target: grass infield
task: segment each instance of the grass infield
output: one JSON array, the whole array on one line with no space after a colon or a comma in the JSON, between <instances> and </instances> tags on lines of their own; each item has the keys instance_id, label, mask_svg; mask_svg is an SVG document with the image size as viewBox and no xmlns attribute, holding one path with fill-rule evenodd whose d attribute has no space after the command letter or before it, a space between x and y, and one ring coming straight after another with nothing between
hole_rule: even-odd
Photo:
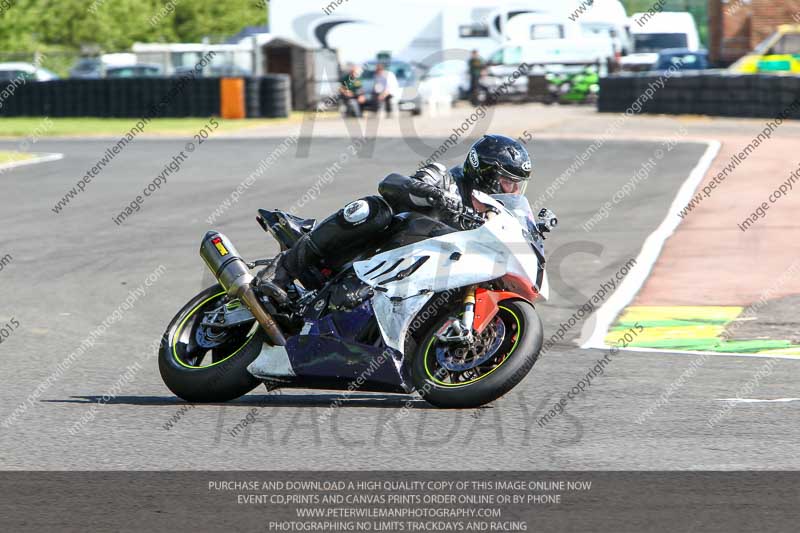
<instances>
[{"instance_id":1,"label":"grass infield","mask_svg":"<svg viewBox=\"0 0 800 533\"><path fill-rule=\"evenodd\" d=\"M40 132L40 137L73 137L118 136L129 130L139 120L135 118L114 118L76 117L74 118L49 118L51 126ZM143 135L193 135L207 124L210 117L192 117L188 118L170 118L152 119L146 127ZM0 138L18 138L30 136L33 131L41 128L43 117L0 117ZM226 120L217 118L220 124L219 131L232 132L263 126L302 121L303 113L293 112L289 118L270 119L260 118L256 119Z\"/></svg>"}]
</instances>

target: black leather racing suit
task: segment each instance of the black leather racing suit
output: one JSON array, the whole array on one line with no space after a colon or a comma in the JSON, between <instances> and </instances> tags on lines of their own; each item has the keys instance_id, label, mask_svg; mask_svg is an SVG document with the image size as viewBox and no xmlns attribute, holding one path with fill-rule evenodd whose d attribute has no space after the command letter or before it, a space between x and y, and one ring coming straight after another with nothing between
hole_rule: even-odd
<instances>
[{"instance_id":1,"label":"black leather racing suit","mask_svg":"<svg viewBox=\"0 0 800 533\"><path fill-rule=\"evenodd\" d=\"M389 226L395 213L410 212L419 212L446 224L455 225L456 220L453 214L460 205L460 195L454 176L458 176L461 169L457 167L448 171L443 165L435 164L422 169L412 176L393 173L382 180L379 186L379 196L371 196L352 202L316 225L313 230L302 238L290 249L280 256L276 265L275 282L284 288L293 279L298 279L307 287L317 285L309 268L341 265L353 259L370 244L378 240Z\"/></svg>"}]
</instances>

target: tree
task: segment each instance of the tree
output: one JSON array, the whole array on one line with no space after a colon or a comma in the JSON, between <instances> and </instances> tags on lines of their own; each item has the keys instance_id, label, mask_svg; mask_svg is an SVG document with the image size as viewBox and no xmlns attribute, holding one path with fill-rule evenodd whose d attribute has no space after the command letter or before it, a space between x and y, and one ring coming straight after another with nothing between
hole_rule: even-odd
<instances>
[{"instance_id":1,"label":"tree","mask_svg":"<svg viewBox=\"0 0 800 533\"><path fill-rule=\"evenodd\" d=\"M196 42L206 37L218 40L236 33L246 26L263 24L265 20L265 7L256 0L143 0L15 0L9 8L0 13L0 45L4 52L30 52L53 46L78 51L82 45L95 45L106 52L127 50L135 42Z\"/></svg>"}]
</instances>

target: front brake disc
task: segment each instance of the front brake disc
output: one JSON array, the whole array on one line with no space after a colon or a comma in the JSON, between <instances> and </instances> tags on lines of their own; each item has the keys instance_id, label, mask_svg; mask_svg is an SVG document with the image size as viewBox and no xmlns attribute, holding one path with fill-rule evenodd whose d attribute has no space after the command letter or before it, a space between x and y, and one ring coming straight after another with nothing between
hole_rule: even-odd
<instances>
[{"instance_id":1,"label":"front brake disc","mask_svg":"<svg viewBox=\"0 0 800 533\"><path fill-rule=\"evenodd\" d=\"M486 329L481 335L476 337L471 344L444 344L437 347L436 352L437 361L440 366L451 372L461 372L472 369L483 364L494 356L505 338L505 324L498 316Z\"/></svg>"}]
</instances>

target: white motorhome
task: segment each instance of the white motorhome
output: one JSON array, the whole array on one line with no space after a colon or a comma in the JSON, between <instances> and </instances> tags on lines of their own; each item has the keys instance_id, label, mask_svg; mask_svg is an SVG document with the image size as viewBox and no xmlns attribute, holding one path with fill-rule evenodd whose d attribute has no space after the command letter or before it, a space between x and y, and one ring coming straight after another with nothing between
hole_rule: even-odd
<instances>
[{"instance_id":1,"label":"white motorhome","mask_svg":"<svg viewBox=\"0 0 800 533\"><path fill-rule=\"evenodd\" d=\"M596 0L589 6L585 6L585 0L570 0L559 2L537 0L523 5L510 5L506 7L507 16L503 33L507 39L516 42L546 38L574 38L588 37L611 41L617 56L630 53L632 46L629 26L630 22L623 5L617 0ZM542 19L550 16L550 20Z\"/></svg>"},{"instance_id":2,"label":"white motorhome","mask_svg":"<svg viewBox=\"0 0 800 533\"><path fill-rule=\"evenodd\" d=\"M631 31L634 43L634 53L622 59L621 63L623 70L633 71L650 70L658 59L658 55L661 50L673 48L685 49L689 51L696 51L700 49L700 41L698 29L693 16L687 12L661 12L659 13L636 13L631 18Z\"/></svg>"},{"instance_id":3,"label":"white motorhome","mask_svg":"<svg viewBox=\"0 0 800 533\"><path fill-rule=\"evenodd\" d=\"M595 0L593 4L579 19L584 35L606 36L612 40L617 57L624 56L633 52L633 40L630 25L630 20L622 3L617 0Z\"/></svg>"},{"instance_id":4,"label":"white motorhome","mask_svg":"<svg viewBox=\"0 0 800 533\"><path fill-rule=\"evenodd\" d=\"M341 61L361 63L374 58L381 52L391 52L392 56L402 60L432 66L446 59L465 59L468 51L477 50L485 58L509 40L515 42L544 37L558 28L541 26L541 16L548 16L557 20L556 24L569 24L578 31L573 35L615 40L618 52L630 48L626 41L628 19L619 0L595 0L594 4L579 11L585 0L569 0L562 2L547 0L512 1L492 0L407 0L391 5L373 0L332 0L328 5L318 0L271 0L270 5L270 33L313 47L329 47L337 50Z\"/></svg>"},{"instance_id":5,"label":"white motorhome","mask_svg":"<svg viewBox=\"0 0 800 533\"><path fill-rule=\"evenodd\" d=\"M398 59L430 66L443 61L442 50L457 50L452 59L462 59L463 52L477 49L484 56L497 48L503 39L495 25L492 17L498 6L489 0L406 0L402 3L390 4L373 0L351 0L341 3L332 0L328 5L318 0L271 0L270 5L270 32L275 35L291 39L309 46L336 49L343 62L361 63L375 58L378 53L389 52Z\"/></svg>"},{"instance_id":6,"label":"white motorhome","mask_svg":"<svg viewBox=\"0 0 800 533\"><path fill-rule=\"evenodd\" d=\"M508 19L506 33L517 40L506 42L488 57L491 77L496 81L506 79L524 64L527 74L543 74L556 71L578 71L589 65L596 65L600 73L606 73L609 65L616 59L617 53L614 42L608 35L599 35L585 31L581 23L559 14L545 13L528 13ZM523 76L515 82L512 92L524 94L527 90L527 77Z\"/></svg>"}]
</instances>

